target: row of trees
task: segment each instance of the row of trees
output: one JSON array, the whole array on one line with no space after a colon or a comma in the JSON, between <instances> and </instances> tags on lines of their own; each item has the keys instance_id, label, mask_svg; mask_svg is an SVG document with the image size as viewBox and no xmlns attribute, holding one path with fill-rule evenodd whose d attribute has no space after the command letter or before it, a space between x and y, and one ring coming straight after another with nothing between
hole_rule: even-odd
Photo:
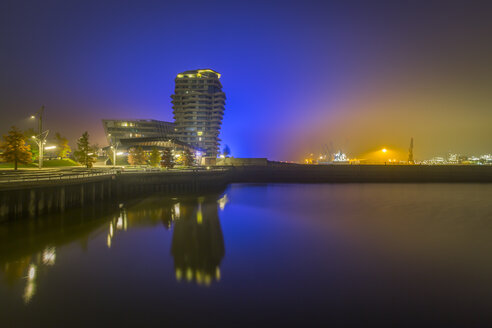
<instances>
[{"instance_id":1,"label":"row of trees","mask_svg":"<svg viewBox=\"0 0 492 328\"><path fill-rule=\"evenodd\" d=\"M1 156L4 161L14 163L14 167L17 171L18 164L28 164L36 160L39 155L38 145L32 137L36 135L33 128L23 132L13 126L8 134L3 136L3 141L0 146L3 151ZM170 148L160 152L156 147L147 155L140 146L129 149L128 162L131 165L144 165L149 164L155 167L160 166L168 168L174 167L177 163L186 166L192 166L195 161L193 153L187 148L177 162ZM92 167L96 161L97 157L98 146L90 144L88 131L86 131L77 141L77 150L73 152L73 158L78 162L88 168ZM57 156L61 158L68 158L72 152L67 139L56 133L55 138ZM113 153L109 153L111 159Z\"/></svg>"},{"instance_id":2,"label":"row of trees","mask_svg":"<svg viewBox=\"0 0 492 328\"><path fill-rule=\"evenodd\" d=\"M39 153L38 145L34 139L37 133L32 129L22 131L13 126L6 135L3 136L3 140L0 144L0 148L2 152L0 156L3 160L14 164L14 169L17 170L19 164L29 164L38 159ZM96 155L97 147L89 145L89 136L86 131L78 141L78 148L73 154L75 159L82 164L91 167L96 160ZM69 158L71 152L71 148L68 143L68 140L59 133L55 133L55 147L56 156L62 158Z\"/></svg>"},{"instance_id":3,"label":"row of trees","mask_svg":"<svg viewBox=\"0 0 492 328\"><path fill-rule=\"evenodd\" d=\"M160 152L155 146L149 154L150 155L145 154L145 153L141 147L134 147L129 149L128 158L128 163L131 165L144 165L149 164L154 167L160 166L168 168L174 167L177 163L171 149L166 149ZM191 166L195 163L195 158L192 152L188 148L183 152L182 159L178 162L185 166Z\"/></svg>"}]
</instances>

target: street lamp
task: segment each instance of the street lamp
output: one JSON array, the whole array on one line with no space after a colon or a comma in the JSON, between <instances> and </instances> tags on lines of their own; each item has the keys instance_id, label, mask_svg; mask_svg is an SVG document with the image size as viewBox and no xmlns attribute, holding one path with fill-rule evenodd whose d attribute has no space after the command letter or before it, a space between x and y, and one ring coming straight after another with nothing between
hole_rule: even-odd
<instances>
[{"instance_id":1,"label":"street lamp","mask_svg":"<svg viewBox=\"0 0 492 328\"><path fill-rule=\"evenodd\" d=\"M38 145L39 153L38 158L39 162L38 167L40 170L43 166L43 159L44 145L46 142L47 136L49 132L49 130L43 131L42 125L43 121L42 122L44 111L44 106L42 106L38 112L37 111L35 115L31 115L31 119L35 119L37 115L38 121L38 135L37 137L33 137Z\"/></svg>"},{"instance_id":2,"label":"street lamp","mask_svg":"<svg viewBox=\"0 0 492 328\"><path fill-rule=\"evenodd\" d=\"M119 153L117 155L117 150L119 142L118 141L110 145L111 151L112 149L113 157L113 168L115 167L116 163L116 157Z\"/></svg>"}]
</instances>

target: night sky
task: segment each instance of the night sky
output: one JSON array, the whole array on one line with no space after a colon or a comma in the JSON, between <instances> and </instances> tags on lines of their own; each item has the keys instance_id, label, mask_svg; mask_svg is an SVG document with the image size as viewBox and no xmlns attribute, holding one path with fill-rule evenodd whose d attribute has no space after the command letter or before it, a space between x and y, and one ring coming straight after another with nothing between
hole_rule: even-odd
<instances>
[{"instance_id":1,"label":"night sky","mask_svg":"<svg viewBox=\"0 0 492 328\"><path fill-rule=\"evenodd\" d=\"M415 156L417 160L452 152L479 154L492 153L492 9L489 1L324 1L83 1L43 1L1 0L0 5L0 132L5 133L12 124L24 128L35 125L26 119L42 105L46 105L46 126L53 132L58 131L73 141L87 129L95 142L106 146L101 118L148 118L173 121L170 99L176 74L189 69L210 68L220 72L227 99L221 139L229 145L234 156L267 157L278 160L301 160L306 153L322 151L324 147L343 150L351 157L362 157L372 151L384 147L406 151L411 137L415 138Z\"/></svg>"}]
</instances>

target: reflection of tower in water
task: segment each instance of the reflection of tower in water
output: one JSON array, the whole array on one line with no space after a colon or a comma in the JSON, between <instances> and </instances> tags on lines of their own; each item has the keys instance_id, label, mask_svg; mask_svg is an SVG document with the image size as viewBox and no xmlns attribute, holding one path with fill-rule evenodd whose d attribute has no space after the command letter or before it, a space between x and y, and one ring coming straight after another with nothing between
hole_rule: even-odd
<instances>
[{"instance_id":1,"label":"reflection of tower in water","mask_svg":"<svg viewBox=\"0 0 492 328\"><path fill-rule=\"evenodd\" d=\"M218 202L216 197L200 197L197 199L187 199L179 201L179 217L175 217L171 253L174 259L176 279L180 281L184 280L190 282L195 281L197 284L209 286L213 281L220 281L220 263L225 254L224 242L218 214Z\"/></svg>"}]
</instances>

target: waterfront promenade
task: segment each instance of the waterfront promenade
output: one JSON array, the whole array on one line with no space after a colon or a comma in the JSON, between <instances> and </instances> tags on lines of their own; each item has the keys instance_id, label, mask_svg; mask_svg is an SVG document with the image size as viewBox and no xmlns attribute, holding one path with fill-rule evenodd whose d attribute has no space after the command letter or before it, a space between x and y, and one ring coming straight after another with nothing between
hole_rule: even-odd
<instances>
[{"instance_id":1,"label":"waterfront promenade","mask_svg":"<svg viewBox=\"0 0 492 328\"><path fill-rule=\"evenodd\" d=\"M84 169L80 168L72 169L0 173L0 221L21 217L36 217L43 214L110 200L118 201L155 192L162 192L175 195L222 190L230 183L492 183L492 166L451 165L447 166L398 165L305 165L270 162L266 166L238 166L166 170L155 169L127 170L108 168Z\"/></svg>"}]
</instances>

